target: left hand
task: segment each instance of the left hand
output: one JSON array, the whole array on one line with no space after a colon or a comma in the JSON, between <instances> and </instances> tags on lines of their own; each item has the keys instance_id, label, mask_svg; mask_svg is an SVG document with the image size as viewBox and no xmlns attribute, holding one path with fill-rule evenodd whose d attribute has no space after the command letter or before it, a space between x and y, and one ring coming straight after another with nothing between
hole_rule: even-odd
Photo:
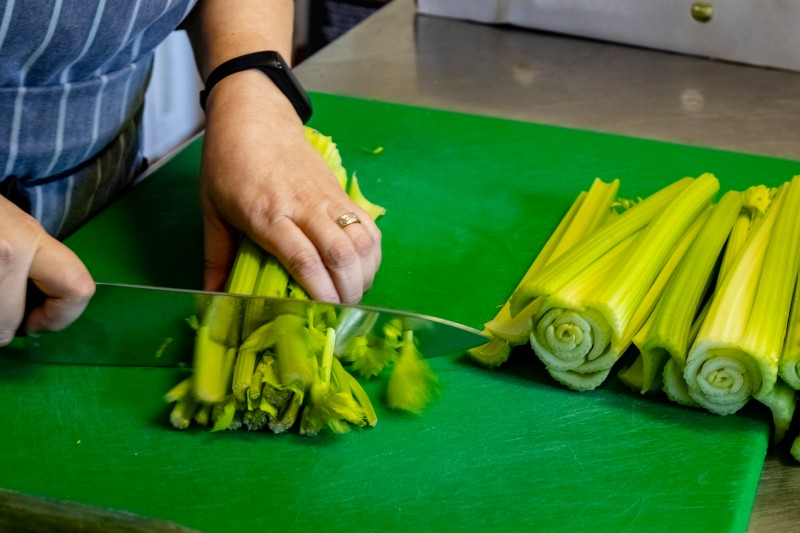
<instances>
[{"instance_id":1,"label":"left hand","mask_svg":"<svg viewBox=\"0 0 800 533\"><path fill-rule=\"evenodd\" d=\"M206 107L207 119L203 150L201 176L201 201L204 223L205 258L206 264L204 285L207 290L221 290L232 265L239 232L244 233L278 259L314 299L332 302L356 303L371 286L381 260L381 233L368 214L350 200L320 155L306 139L302 124L290 103L263 73L251 70L235 74L221 81L210 94ZM362 222L340 229L335 222L337 218L348 212L355 212Z\"/></svg>"}]
</instances>

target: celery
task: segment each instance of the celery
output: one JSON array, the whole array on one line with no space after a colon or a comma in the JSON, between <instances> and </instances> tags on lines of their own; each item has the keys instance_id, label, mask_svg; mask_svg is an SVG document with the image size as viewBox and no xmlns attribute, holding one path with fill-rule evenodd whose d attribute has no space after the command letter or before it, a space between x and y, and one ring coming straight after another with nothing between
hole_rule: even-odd
<instances>
[{"instance_id":1,"label":"celery","mask_svg":"<svg viewBox=\"0 0 800 533\"><path fill-rule=\"evenodd\" d=\"M359 383L341 364L339 355L353 363L352 368L368 376L380 374L383 368L398 359L397 349L403 343L405 357L392 387L407 394L412 386L421 386L412 382L415 377L421 377L428 400L435 377L416 351L411 332L406 333L406 342L400 343L401 330L394 324L384 324L383 339L373 333L374 320L346 310L337 317L337 308L322 303L309 307L299 314L290 304L266 307L258 298L243 299L231 296L212 296L196 320L195 374L169 391L165 400L175 403L171 418L175 427L186 428L193 418L200 425L212 424L211 431L236 430L243 426L251 430L268 429L278 434L297 426L301 434L315 435L324 428L339 434L354 427L375 426L377 417L369 397ZM308 294L274 257L243 235L240 241L233 267L225 287L227 293L308 300ZM386 210L365 198L354 174L349 181L337 149L331 139L308 127L305 133L310 143L321 155L349 197L373 218L381 216ZM341 346L337 344L337 327L342 329Z\"/></svg>"},{"instance_id":2,"label":"celery","mask_svg":"<svg viewBox=\"0 0 800 533\"><path fill-rule=\"evenodd\" d=\"M438 389L438 380L427 363L421 356L416 346L412 330L406 330L403 334L399 357L393 368L386 391L388 405L394 409L400 409L415 413L420 413L430 401Z\"/></svg>"},{"instance_id":3,"label":"celery","mask_svg":"<svg viewBox=\"0 0 800 533\"><path fill-rule=\"evenodd\" d=\"M512 317L518 315L535 297L552 294L619 243L646 226L667 208L676 197L695 180L691 178L684 178L667 186L632 207L619 216L600 227L543 268L519 287L512 296L509 303Z\"/></svg>"},{"instance_id":4,"label":"celery","mask_svg":"<svg viewBox=\"0 0 800 533\"><path fill-rule=\"evenodd\" d=\"M718 414L729 414L737 411L752 397L770 402L770 408L776 413L775 395L770 395L777 382L778 365L787 325L794 285L800 264L800 219L796 216L800 208L800 178L796 177L790 184L784 184L770 204L765 216L755 224L744 249L738 256L714 295L708 314L689 353L684 371L684 375L692 398L703 407Z\"/></svg>"},{"instance_id":5,"label":"celery","mask_svg":"<svg viewBox=\"0 0 800 533\"><path fill-rule=\"evenodd\" d=\"M727 239L741 209L741 193L732 190L723 196L718 205L714 206L707 220L700 218L701 226L696 228L698 235L691 240L691 246L675 271L647 323L634 337L633 343L638 347L642 361L642 393L659 388L659 381L664 365L669 358L675 359L677 364L684 366L690 343L690 330L713 278L713 271Z\"/></svg>"},{"instance_id":6,"label":"celery","mask_svg":"<svg viewBox=\"0 0 800 533\"><path fill-rule=\"evenodd\" d=\"M572 388L583 390L594 388L603 381L629 344L636 329L636 321L647 319L637 311L643 304L653 306L658 294L650 292L655 283L663 287L664 281L658 282L660 273L669 263L675 249L684 234L707 207L718 190L718 181L709 173L694 179L682 180L686 185L678 188L678 196L666 195L673 200L660 207L661 212L643 216L642 206L653 207L653 197L663 198L666 191L675 190L674 184L636 205L592 234L551 263L518 291L516 305L512 296L512 312L533 297L547 295L535 318L530 344L556 380ZM560 264L568 258L583 267L575 271L575 264ZM558 265L564 269L560 273L550 269ZM576 250L587 256L572 256ZM623 252L625 256L609 257Z\"/></svg>"},{"instance_id":7,"label":"celery","mask_svg":"<svg viewBox=\"0 0 800 533\"><path fill-rule=\"evenodd\" d=\"M619 180L606 183L596 178L588 191L581 191L526 273L517 288L537 273L546 265L599 226L607 219L619 185ZM470 350L470 355L478 361L488 366L497 366L505 362L511 349L509 345L520 345L526 343L530 333L530 319L538 308L538 303L533 302L515 316L511 316L510 301L507 301L493 319L485 324L484 333L492 338L488 343Z\"/></svg>"},{"instance_id":8,"label":"celery","mask_svg":"<svg viewBox=\"0 0 800 533\"><path fill-rule=\"evenodd\" d=\"M387 212L385 208L371 202L365 197L361 191L355 172L352 177L348 191L348 195L350 199L370 215L373 220L378 218Z\"/></svg>"},{"instance_id":9,"label":"celery","mask_svg":"<svg viewBox=\"0 0 800 533\"><path fill-rule=\"evenodd\" d=\"M781 357L779 372L784 381L794 389L800 389L800 276L796 281L793 301L784 346Z\"/></svg>"}]
</instances>

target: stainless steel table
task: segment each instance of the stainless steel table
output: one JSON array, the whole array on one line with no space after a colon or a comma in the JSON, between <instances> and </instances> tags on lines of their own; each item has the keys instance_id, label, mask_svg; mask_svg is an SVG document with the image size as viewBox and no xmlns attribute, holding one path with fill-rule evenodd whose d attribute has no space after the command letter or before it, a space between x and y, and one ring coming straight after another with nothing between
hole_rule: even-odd
<instances>
[{"instance_id":1,"label":"stainless steel table","mask_svg":"<svg viewBox=\"0 0 800 533\"><path fill-rule=\"evenodd\" d=\"M348 33L298 66L296 73L306 89L495 116L800 160L800 73L758 68L539 32L416 15L414 0L394 0ZM750 522L750 531L788 531L800 528L800 466L778 452L772 452L766 461Z\"/></svg>"}]
</instances>

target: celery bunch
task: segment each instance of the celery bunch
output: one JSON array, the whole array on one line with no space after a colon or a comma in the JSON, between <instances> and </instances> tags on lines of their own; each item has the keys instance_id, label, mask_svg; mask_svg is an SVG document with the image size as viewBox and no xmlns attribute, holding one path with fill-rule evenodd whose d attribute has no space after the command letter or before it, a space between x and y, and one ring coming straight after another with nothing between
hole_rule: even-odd
<instances>
[{"instance_id":1,"label":"celery bunch","mask_svg":"<svg viewBox=\"0 0 800 533\"><path fill-rule=\"evenodd\" d=\"M403 329L402 324L387 324L381 336L371 333L372 323L356 309L346 308L338 313L332 306L320 303L310 307L294 307L289 303L294 299L308 300L307 295L277 260L246 237L242 237L232 270L226 284L226 293L284 298L286 305L276 309L268 308L258 299L248 300L228 295L213 296L200 313L195 342L193 373L166 394L165 399L174 405L169 417L173 426L184 430L193 422L216 431L244 427L250 430L267 429L277 434L295 427L303 435L315 435L326 429L336 433L348 432L353 427L373 427L378 421L371 400L349 368L368 378L380 375L388 368L387 400L391 407L420 413L436 389L437 381L426 362L418 357L412 331ZM354 174L349 182L335 143L315 130L306 128L307 139L322 155L351 199L376 218L386 212L383 208L368 201L361 192Z\"/></svg>"},{"instance_id":2,"label":"celery bunch","mask_svg":"<svg viewBox=\"0 0 800 533\"><path fill-rule=\"evenodd\" d=\"M760 185L726 193L716 202L719 182L712 174L678 180L639 202L627 203L615 198L616 188L605 191L612 198L602 197L594 187L581 193L502 309L485 327L493 339L469 354L489 367L503 363L513 347L527 341L552 377L572 389L586 391L600 386L620 360L626 361L618 375L623 383L643 393L665 392L672 401L723 415L735 413L753 399L772 410L776 442L782 438L794 416L800 375L800 175L774 189ZM791 450L800 461L800 436ZM626 206L620 214L612 206Z\"/></svg>"}]
</instances>

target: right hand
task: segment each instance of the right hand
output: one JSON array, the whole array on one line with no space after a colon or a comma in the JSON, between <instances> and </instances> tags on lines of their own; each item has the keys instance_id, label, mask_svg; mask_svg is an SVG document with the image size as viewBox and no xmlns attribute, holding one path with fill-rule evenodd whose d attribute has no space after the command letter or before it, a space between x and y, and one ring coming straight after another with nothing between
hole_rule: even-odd
<instances>
[{"instance_id":1,"label":"right hand","mask_svg":"<svg viewBox=\"0 0 800 533\"><path fill-rule=\"evenodd\" d=\"M87 268L70 249L47 233L38 222L7 199L0 195L0 347L10 344L23 320L25 331L30 334L63 329L77 319L85 308L95 291L95 284ZM43 304L29 311L28 317L24 317L27 285L28 278L41 290L45 297Z\"/></svg>"}]
</instances>

